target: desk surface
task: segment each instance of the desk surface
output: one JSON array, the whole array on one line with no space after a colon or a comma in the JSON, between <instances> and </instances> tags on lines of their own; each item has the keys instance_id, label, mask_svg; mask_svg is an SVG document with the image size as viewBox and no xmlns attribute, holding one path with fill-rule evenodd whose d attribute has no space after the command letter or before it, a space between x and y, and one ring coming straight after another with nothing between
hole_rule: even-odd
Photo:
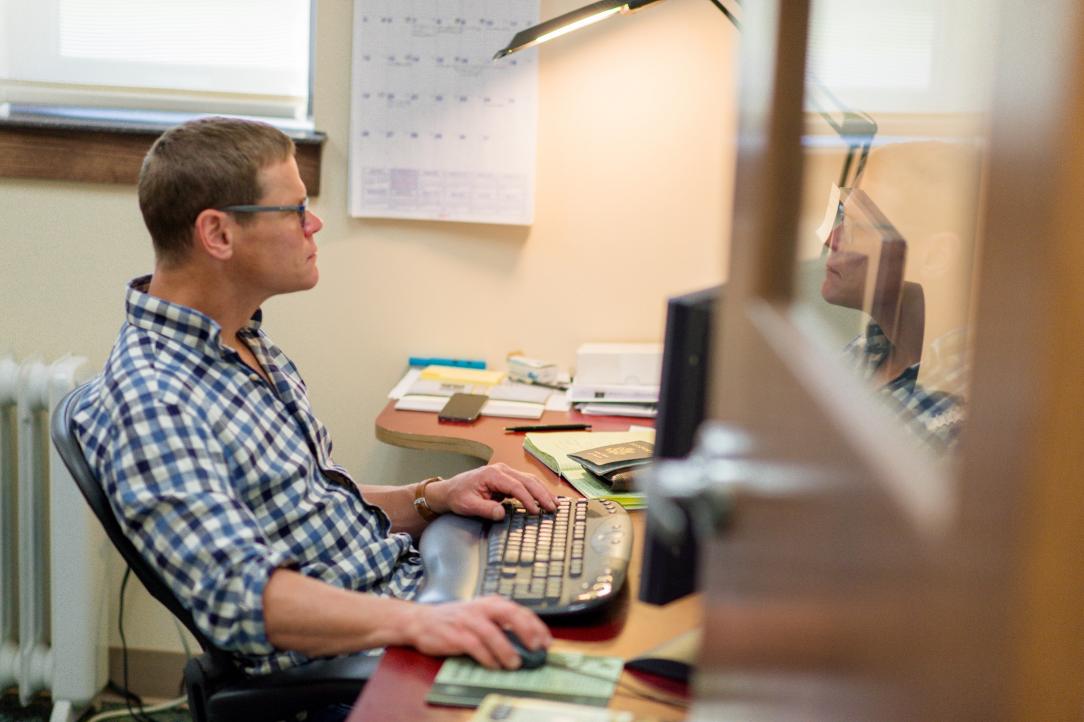
<instances>
[{"instance_id":1,"label":"desk surface","mask_svg":"<svg viewBox=\"0 0 1084 722\"><path fill-rule=\"evenodd\" d=\"M552 649L633 658L699 625L702 613L699 596L692 596L661 607L642 604L635 597L638 586L643 534L643 514L632 512L635 538L624 595L599 620L567 626L550 625L556 640ZM487 462L501 462L536 474L556 492L576 496L575 490L522 449L523 434L505 434L504 427L517 422L510 419L483 417L471 425L440 424L433 413L396 411L390 402L376 420L376 437L384 442L413 449L451 451L473 456ZM465 720L474 710L426 705L424 699L442 661L407 648L390 648L353 709L347 722L415 722L423 720ZM611 702L613 708L631 710L639 716L668 720L684 720L684 710L639 699L619 688ZM539 423L583 422L592 424L594 430L624 430L642 420L628 418L583 416L579 414L547 411ZM654 694L670 694L681 690L663 680L624 672L621 679L632 686Z\"/></svg>"}]
</instances>

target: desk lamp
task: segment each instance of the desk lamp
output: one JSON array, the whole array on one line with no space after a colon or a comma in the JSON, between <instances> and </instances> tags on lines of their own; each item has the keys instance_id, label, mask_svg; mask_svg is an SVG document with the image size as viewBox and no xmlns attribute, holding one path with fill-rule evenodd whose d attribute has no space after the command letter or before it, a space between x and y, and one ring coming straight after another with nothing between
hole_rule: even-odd
<instances>
[{"instance_id":1,"label":"desk lamp","mask_svg":"<svg viewBox=\"0 0 1084 722\"><path fill-rule=\"evenodd\" d=\"M810 78L809 86L812 90L808 98L813 108L836 132L848 147L838 183L841 188L857 185L877 131L877 123L866 113L848 109L819 82ZM660 0L601 0L526 29L516 34L508 45L494 54L494 60L548 41L618 14L629 14ZM740 30L741 24L734 14L719 0L709 0Z\"/></svg>"},{"instance_id":2,"label":"desk lamp","mask_svg":"<svg viewBox=\"0 0 1084 722\"><path fill-rule=\"evenodd\" d=\"M601 0L539 24L517 33L509 44L494 55L494 60L524 49L535 46L618 14L629 14L660 0ZM729 10L718 0L709 0L727 16L735 26L740 28L739 22Z\"/></svg>"}]
</instances>

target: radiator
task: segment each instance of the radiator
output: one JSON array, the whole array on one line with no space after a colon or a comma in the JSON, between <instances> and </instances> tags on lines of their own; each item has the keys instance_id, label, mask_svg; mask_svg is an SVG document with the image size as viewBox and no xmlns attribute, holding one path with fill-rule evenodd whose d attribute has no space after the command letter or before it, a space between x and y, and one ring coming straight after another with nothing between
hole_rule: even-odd
<instances>
[{"instance_id":1,"label":"radiator","mask_svg":"<svg viewBox=\"0 0 1084 722\"><path fill-rule=\"evenodd\" d=\"M32 359L20 363L10 356L0 356L0 690L17 685L21 704L27 705L39 691L48 691L53 701L50 722L69 722L105 685L108 673L108 540L52 446L49 435L49 415L61 397L82 379L85 361L68 356L49 365Z\"/></svg>"}]
</instances>

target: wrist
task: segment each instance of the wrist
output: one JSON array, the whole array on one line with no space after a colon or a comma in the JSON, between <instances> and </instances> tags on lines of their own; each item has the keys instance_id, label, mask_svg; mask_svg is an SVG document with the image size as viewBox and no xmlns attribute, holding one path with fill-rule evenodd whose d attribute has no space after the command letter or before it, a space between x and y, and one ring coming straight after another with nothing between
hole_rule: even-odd
<instances>
[{"instance_id":1,"label":"wrist","mask_svg":"<svg viewBox=\"0 0 1084 722\"><path fill-rule=\"evenodd\" d=\"M434 476L417 483L414 492L413 505L418 514L426 521L430 521L446 511L448 506L444 503L443 495L436 492L436 488L445 480L438 476Z\"/></svg>"},{"instance_id":2,"label":"wrist","mask_svg":"<svg viewBox=\"0 0 1084 722\"><path fill-rule=\"evenodd\" d=\"M385 623L381 625L382 636L379 646L416 646L419 636L423 630L423 625L418 621L420 605L416 602L391 598L381 600L387 602L387 607L382 610Z\"/></svg>"}]
</instances>

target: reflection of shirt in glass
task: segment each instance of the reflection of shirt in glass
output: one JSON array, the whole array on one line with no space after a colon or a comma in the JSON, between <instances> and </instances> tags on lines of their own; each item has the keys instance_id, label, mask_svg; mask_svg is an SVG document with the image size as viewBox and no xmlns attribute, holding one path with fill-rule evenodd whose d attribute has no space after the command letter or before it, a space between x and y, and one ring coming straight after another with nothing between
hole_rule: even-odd
<instances>
[{"instance_id":1,"label":"reflection of shirt in glass","mask_svg":"<svg viewBox=\"0 0 1084 722\"><path fill-rule=\"evenodd\" d=\"M91 465L99 475L125 533L192 614L198 627L219 648L234 652L248 673L264 673L301 664L306 656L273 648L265 633L262 595L273 570L283 566L341 588L411 599L422 576L421 562L408 534L390 533L390 522L381 509L366 502L344 468L332 461L330 434L313 414L304 384L296 368L260 328L260 311L240 333L270 377L270 385L243 363L237 353L221 343L219 324L200 312L146 294L149 277L134 280L127 293L127 318L89 402L77 411L78 433Z\"/></svg>"},{"instance_id":2,"label":"reflection of shirt in glass","mask_svg":"<svg viewBox=\"0 0 1084 722\"><path fill-rule=\"evenodd\" d=\"M964 413L962 398L944 391L928 391L917 382L920 364L916 363L878 389L879 394L892 400L897 414L907 429L923 442L938 450L949 449L955 444L963 425ZM864 335L859 335L847 345L843 352L853 361L854 370L865 380L870 380L886 361L892 348L891 342L877 323L869 322Z\"/></svg>"}]
</instances>

